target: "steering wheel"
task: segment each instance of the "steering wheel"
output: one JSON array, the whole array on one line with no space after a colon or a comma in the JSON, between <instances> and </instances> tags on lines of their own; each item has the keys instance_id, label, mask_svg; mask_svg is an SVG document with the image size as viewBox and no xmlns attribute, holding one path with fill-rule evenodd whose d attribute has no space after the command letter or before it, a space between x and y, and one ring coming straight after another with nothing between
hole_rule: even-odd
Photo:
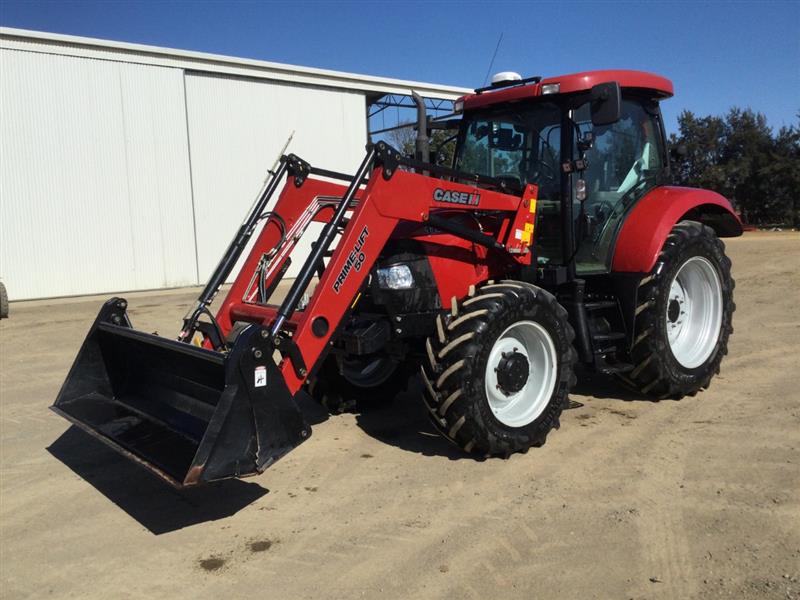
<instances>
[{"instance_id":1,"label":"steering wheel","mask_svg":"<svg viewBox=\"0 0 800 600\"><path fill-rule=\"evenodd\" d=\"M641 188L650 179L644 178L637 182L618 199L614 201L608 200L604 200L597 202L594 209L596 214L597 209L607 211L604 222L600 230L593 237L593 243L596 243L612 233L613 229L617 226L618 220L613 218L618 214L625 211L627 207L627 200Z\"/></svg>"},{"instance_id":2,"label":"steering wheel","mask_svg":"<svg viewBox=\"0 0 800 600\"><path fill-rule=\"evenodd\" d=\"M518 173L505 172L494 175L495 179L507 185L513 185L511 186L521 187L521 183L520 176Z\"/></svg>"},{"instance_id":3,"label":"steering wheel","mask_svg":"<svg viewBox=\"0 0 800 600\"><path fill-rule=\"evenodd\" d=\"M531 180L538 181L541 179L545 179L548 181L555 181L556 177L555 168L549 163L542 159L533 159L530 164L531 167L538 166L544 167L544 169L537 168L534 176L529 179Z\"/></svg>"}]
</instances>

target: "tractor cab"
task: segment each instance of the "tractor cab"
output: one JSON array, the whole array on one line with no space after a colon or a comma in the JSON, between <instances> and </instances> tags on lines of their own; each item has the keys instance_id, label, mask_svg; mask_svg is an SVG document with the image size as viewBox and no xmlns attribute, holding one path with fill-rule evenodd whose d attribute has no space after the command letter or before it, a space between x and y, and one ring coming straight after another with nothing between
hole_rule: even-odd
<instances>
[{"instance_id":1,"label":"tractor cab","mask_svg":"<svg viewBox=\"0 0 800 600\"><path fill-rule=\"evenodd\" d=\"M672 95L672 85L668 80L651 74L632 71L596 71L543 80L537 77L524 80L512 73L504 73L505 78L460 100L457 104L463 111L455 155L455 169L498 179L512 190L523 189L526 184L538 185L537 260L540 266L565 264L574 261L577 275L610 271L614 242L628 208L652 188L665 183L668 173L664 131L658 101Z\"/></svg>"}]
</instances>

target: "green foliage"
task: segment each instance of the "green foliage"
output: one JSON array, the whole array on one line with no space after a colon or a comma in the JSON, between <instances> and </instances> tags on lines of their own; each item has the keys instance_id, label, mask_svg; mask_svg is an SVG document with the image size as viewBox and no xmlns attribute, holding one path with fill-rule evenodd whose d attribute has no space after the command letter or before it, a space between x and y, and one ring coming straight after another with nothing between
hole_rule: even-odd
<instances>
[{"instance_id":1,"label":"green foliage","mask_svg":"<svg viewBox=\"0 0 800 600\"><path fill-rule=\"evenodd\" d=\"M434 151L439 150L440 157L439 164L451 167L455 151L455 139L448 142L446 141L457 132L454 130L433 130L430 136L431 161L435 161ZM389 132L387 136L387 141L402 153L408 155L413 156L415 152L416 130L410 123L407 127Z\"/></svg>"},{"instance_id":2,"label":"green foliage","mask_svg":"<svg viewBox=\"0 0 800 600\"><path fill-rule=\"evenodd\" d=\"M672 165L676 184L712 189L727 197L741 213L744 221L752 224L785 223L800 227L800 203L796 198L800 190L800 113L798 126L783 127L776 133L768 126L765 116L748 109L733 108L723 117L713 116L697 117L688 110L679 115L679 134L670 136L671 146L684 145L688 151L684 160Z\"/></svg>"}]
</instances>

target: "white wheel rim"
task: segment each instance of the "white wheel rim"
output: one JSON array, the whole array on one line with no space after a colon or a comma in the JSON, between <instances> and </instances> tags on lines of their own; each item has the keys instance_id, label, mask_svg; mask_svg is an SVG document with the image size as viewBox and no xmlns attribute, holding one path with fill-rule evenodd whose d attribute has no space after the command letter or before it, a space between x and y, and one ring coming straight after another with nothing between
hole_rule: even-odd
<instances>
[{"instance_id":1,"label":"white wheel rim","mask_svg":"<svg viewBox=\"0 0 800 600\"><path fill-rule=\"evenodd\" d=\"M538 323L531 321L520 321L506 328L495 342L490 352L486 367L485 378L485 389L488 402L495 417L502 423L510 427L521 427L529 424L540 416L548 404L556 385L558 363L556 349L549 333ZM523 387L517 392L508 394L502 390L498 383L497 369L503 359L503 355L515 352L524 355L528 362L529 368L528 377Z\"/></svg>"},{"instance_id":2,"label":"white wheel rim","mask_svg":"<svg viewBox=\"0 0 800 600\"><path fill-rule=\"evenodd\" d=\"M702 257L696 256L687 260L678 271L670 286L665 316L669 345L675 359L685 368L696 368L703 364L712 354L719 338L722 320L722 293L720 279L716 269L711 262Z\"/></svg>"}]
</instances>

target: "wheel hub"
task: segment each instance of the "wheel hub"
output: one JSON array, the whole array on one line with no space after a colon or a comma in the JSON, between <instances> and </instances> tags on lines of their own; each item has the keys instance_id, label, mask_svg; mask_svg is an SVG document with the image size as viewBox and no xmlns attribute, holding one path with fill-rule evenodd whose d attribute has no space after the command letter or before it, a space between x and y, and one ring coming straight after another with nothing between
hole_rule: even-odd
<instances>
[{"instance_id":1,"label":"wheel hub","mask_svg":"<svg viewBox=\"0 0 800 600\"><path fill-rule=\"evenodd\" d=\"M501 360L495 370L497 374L497 384L500 391L507 395L511 395L523 389L527 381L531 370L530 365L526 356L520 353L515 348L510 352L503 352Z\"/></svg>"},{"instance_id":2,"label":"wheel hub","mask_svg":"<svg viewBox=\"0 0 800 600\"><path fill-rule=\"evenodd\" d=\"M667 312L667 316L670 323L675 324L678 320L680 316L681 312L681 306L680 302L676 298L670 299Z\"/></svg>"}]
</instances>

